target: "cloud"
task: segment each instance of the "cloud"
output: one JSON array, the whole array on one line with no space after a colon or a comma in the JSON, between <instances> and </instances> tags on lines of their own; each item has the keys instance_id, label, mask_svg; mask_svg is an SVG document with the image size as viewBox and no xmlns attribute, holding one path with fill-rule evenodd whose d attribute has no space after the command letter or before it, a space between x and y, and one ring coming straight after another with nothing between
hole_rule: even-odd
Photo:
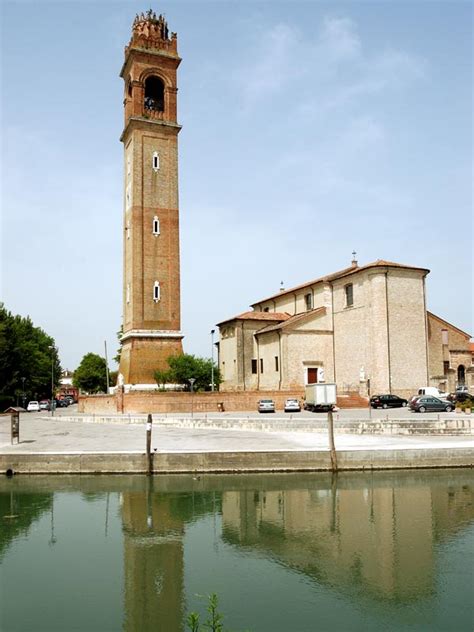
<instances>
[{"instance_id":1,"label":"cloud","mask_svg":"<svg viewBox=\"0 0 474 632\"><path fill-rule=\"evenodd\" d=\"M233 73L240 83L244 111L248 112L260 106L260 102L271 100L278 108L277 94L282 94L302 77L306 77L306 90L296 92L298 98L282 99L288 108L295 107L302 111L314 112L320 115L336 108L345 107L369 96L393 89L398 89L415 80L423 77L426 70L426 61L409 52L395 49L378 50L372 53L366 52L355 22L347 17L325 16L319 29L313 35L286 24L277 24L256 35L258 42L246 46L249 53L246 62Z\"/></svg>"}]
</instances>

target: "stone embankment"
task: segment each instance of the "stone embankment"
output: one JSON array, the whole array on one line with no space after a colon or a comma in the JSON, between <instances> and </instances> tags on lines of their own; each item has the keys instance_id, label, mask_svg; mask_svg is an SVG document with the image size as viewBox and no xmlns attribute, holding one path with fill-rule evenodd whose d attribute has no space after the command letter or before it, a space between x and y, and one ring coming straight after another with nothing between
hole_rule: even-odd
<instances>
[{"instance_id":1,"label":"stone embankment","mask_svg":"<svg viewBox=\"0 0 474 632\"><path fill-rule=\"evenodd\" d=\"M316 433L327 432L327 418L314 419L309 418L299 419L293 416L282 418L275 418L268 415L259 417L210 417L198 415L193 417L176 415L164 416L158 414L153 416L153 423L162 427L192 429L212 429L275 432L291 432ZM405 435L433 436L440 435L474 435L474 416L461 416L432 419L407 418L401 419L339 419L336 413L334 424L337 433L344 434ZM64 421L103 424L145 424L147 415L96 415L69 416L65 415L61 417Z\"/></svg>"}]
</instances>

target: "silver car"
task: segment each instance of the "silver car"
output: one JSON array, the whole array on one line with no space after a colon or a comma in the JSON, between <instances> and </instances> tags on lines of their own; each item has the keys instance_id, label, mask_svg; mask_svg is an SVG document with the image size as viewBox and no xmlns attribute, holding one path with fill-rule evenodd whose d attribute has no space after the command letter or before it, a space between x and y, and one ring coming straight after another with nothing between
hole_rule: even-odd
<instances>
[{"instance_id":1,"label":"silver car","mask_svg":"<svg viewBox=\"0 0 474 632\"><path fill-rule=\"evenodd\" d=\"M275 404L273 400L271 399L261 399L258 403L258 411L259 413L270 412L275 412Z\"/></svg>"},{"instance_id":2,"label":"silver car","mask_svg":"<svg viewBox=\"0 0 474 632\"><path fill-rule=\"evenodd\" d=\"M289 398L285 400L284 411L287 412L300 412L301 410L301 406L297 398Z\"/></svg>"}]
</instances>

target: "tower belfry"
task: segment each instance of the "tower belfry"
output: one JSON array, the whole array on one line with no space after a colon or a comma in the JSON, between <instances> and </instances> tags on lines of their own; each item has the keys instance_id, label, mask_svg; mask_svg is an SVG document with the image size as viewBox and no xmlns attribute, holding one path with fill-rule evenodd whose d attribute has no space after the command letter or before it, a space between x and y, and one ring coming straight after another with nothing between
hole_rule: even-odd
<instances>
[{"instance_id":1,"label":"tower belfry","mask_svg":"<svg viewBox=\"0 0 474 632\"><path fill-rule=\"evenodd\" d=\"M125 60L120 74L125 84L124 107L124 129L121 137L124 147L123 329L119 379L123 384L148 385L156 384L153 374L158 369L167 369L167 358L182 353L182 339L180 319L179 211L178 198L178 134L181 128L177 122L177 69L181 60L177 52L177 35L169 32L164 16L157 16L151 9L145 14L137 15L133 23L131 41L125 49Z\"/></svg>"}]
</instances>

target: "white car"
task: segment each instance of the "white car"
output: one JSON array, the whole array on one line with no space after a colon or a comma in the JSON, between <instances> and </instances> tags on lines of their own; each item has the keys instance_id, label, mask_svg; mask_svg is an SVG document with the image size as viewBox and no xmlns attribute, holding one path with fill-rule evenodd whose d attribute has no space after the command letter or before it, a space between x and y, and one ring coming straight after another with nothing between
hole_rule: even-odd
<instances>
[{"instance_id":1,"label":"white car","mask_svg":"<svg viewBox=\"0 0 474 632\"><path fill-rule=\"evenodd\" d=\"M29 412L39 412L40 410L39 402L37 401L31 401L28 403L27 410Z\"/></svg>"},{"instance_id":2,"label":"white car","mask_svg":"<svg viewBox=\"0 0 474 632\"><path fill-rule=\"evenodd\" d=\"M259 413L270 412L275 412L275 404L273 400L271 399L261 399L258 403L258 411Z\"/></svg>"},{"instance_id":3,"label":"white car","mask_svg":"<svg viewBox=\"0 0 474 632\"><path fill-rule=\"evenodd\" d=\"M284 411L287 412L300 412L301 410L301 406L297 398L289 398L285 400Z\"/></svg>"}]
</instances>

